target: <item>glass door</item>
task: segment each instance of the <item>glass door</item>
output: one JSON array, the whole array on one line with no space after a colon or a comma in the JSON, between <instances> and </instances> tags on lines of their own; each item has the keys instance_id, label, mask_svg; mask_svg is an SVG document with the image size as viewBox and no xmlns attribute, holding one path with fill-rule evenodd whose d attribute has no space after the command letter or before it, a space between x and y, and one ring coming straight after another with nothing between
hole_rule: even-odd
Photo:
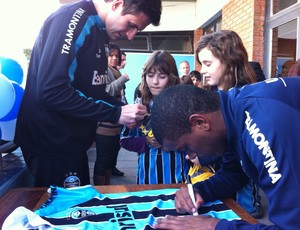
<instances>
[{"instance_id":1,"label":"glass door","mask_svg":"<svg viewBox=\"0 0 300 230\"><path fill-rule=\"evenodd\" d=\"M298 0L277 0L269 1L267 0L267 9L270 11L266 13L265 36L265 44L264 65L264 69L267 78L274 77L284 77L288 75L288 72L291 67L300 57L300 31L299 26L300 8L300 4Z\"/></svg>"}]
</instances>

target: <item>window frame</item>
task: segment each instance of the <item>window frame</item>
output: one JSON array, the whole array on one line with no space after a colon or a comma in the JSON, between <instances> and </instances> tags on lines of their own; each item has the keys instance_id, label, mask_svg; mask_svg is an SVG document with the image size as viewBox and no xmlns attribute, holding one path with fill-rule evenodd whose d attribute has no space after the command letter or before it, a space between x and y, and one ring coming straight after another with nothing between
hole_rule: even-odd
<instances>
[{"instance_id":1,"label":"window frame","mask_svg":"<svg viewBox=\"0 0 300 230\"><path fill-rule=\"evenodd\" d=\"M153 39L158 38L177 37L182 37L183 39L188 38L188 40L186 44L182 44L183 46L186 45L188 46L188 49L181 50L171 49L164 49L167 51L171 53L182 54L193 54L194 52L193 41L194 43L194 36L193 31L172 31L168 32L138 32L135 37L132 41L130 41L126 39L115 41L115 43L119 45L121 49L127 52L147 53L151 53L157 49L153 48ZM143 48L139 49L126 44L134 43L137 39L142 37L146 37L145 42L147 42L146 46L144 46L148 48Z\"/></svg>"}]
</instances>

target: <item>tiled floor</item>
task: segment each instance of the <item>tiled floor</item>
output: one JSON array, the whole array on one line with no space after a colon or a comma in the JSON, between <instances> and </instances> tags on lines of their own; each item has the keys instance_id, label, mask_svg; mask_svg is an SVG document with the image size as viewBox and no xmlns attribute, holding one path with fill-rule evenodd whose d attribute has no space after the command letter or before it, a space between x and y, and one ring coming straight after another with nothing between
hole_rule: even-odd
<instances>
[{"instance_id":1,"label":"tiled floor","mask_svg":"<svg viewBox=\"0 0 300 230\"><path fill-rule=\"evenodd\" d=\"M121 149L118 156L117 167L120 171L124 172L126 174L122 177L118 177L112 176L111 179L111 184L136 184L135 174L136 170L137 160L137 153L133 152L130 152L123 149ZM96 157L96 151L95 147L91 147L89 151L88 152L89 164L90 170L91 184L93 184L93 174L94 164Z\"/></svg>"}]
</instances>

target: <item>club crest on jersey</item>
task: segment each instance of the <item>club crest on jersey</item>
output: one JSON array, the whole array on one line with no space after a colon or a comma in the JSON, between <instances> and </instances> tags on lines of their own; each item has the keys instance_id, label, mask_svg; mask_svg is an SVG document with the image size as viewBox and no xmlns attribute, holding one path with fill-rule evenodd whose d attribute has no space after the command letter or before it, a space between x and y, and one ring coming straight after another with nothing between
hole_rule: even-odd
<instances>
[{"instance_id":1,"label":"club crest on jersey","mask_svg":"<svg viewBox=\"0 0 300 230\"><path fill-rule=\"evenodd\" d=\"M72 212L71 213L70 215L72 219L79 219L84 218L90 216L96 215L96 213L92 211L88 210L82 210L78 209L80 210L76 210Z\"/></svg>"},{"instance_id":2,"label":"club crest on jersey","mask_svg":"<svg viewBox=\"0 0 300 230\"><path fill-rule=\"evenodd\" d=\"M64 183L64 187L66 188L70 188L80 186L80 179L75 175L70 175L65 179Z\"/></svg>"}]
</instances>

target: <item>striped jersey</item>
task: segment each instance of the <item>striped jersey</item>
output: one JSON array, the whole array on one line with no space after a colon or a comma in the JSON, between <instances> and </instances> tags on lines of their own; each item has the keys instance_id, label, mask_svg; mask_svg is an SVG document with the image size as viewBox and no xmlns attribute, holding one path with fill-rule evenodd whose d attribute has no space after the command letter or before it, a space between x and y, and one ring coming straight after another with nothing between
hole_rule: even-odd
<instances>
[{"instance_id":1,"label":"striped jersey","mask_svg":"<svg viewBox=\"0 0 300 230\"><path fill-rule=\"evenodd\" d=\"M185 182L189 166L185 157L185 152L173 151L167 151L161 148L156 148L153 146L146 143L146 136L152 135L152 130L150 126L150 122L151 114L143 123L143 124L136 128L130 129L125 126L124 127L121 133L120 143L123 148L127 150L137 152L138 154L138 164L136 174L136 178L137 184L160 184L183 183Z\"/></svg>"},{"instance_id":2,"label":"striped jersey","mask_svg":"<svg viewBox=\"0 0 300 230\"><path fill-rule=\"evenodd\" d=\"M183 215L176 212L174 200L176 189L146 190L142 191L121 193L101 194L90 185L68 189L59 187L51 187L51 197L34 212L56 229L103 229L107 230L112 229L152 229L156 219L169 215ZM198 209L198 213L202 215L208 215L222 219L232 220L241 218L224 204L219 200L214 202L206 203Z\"/></svg>"}]
</instances>

